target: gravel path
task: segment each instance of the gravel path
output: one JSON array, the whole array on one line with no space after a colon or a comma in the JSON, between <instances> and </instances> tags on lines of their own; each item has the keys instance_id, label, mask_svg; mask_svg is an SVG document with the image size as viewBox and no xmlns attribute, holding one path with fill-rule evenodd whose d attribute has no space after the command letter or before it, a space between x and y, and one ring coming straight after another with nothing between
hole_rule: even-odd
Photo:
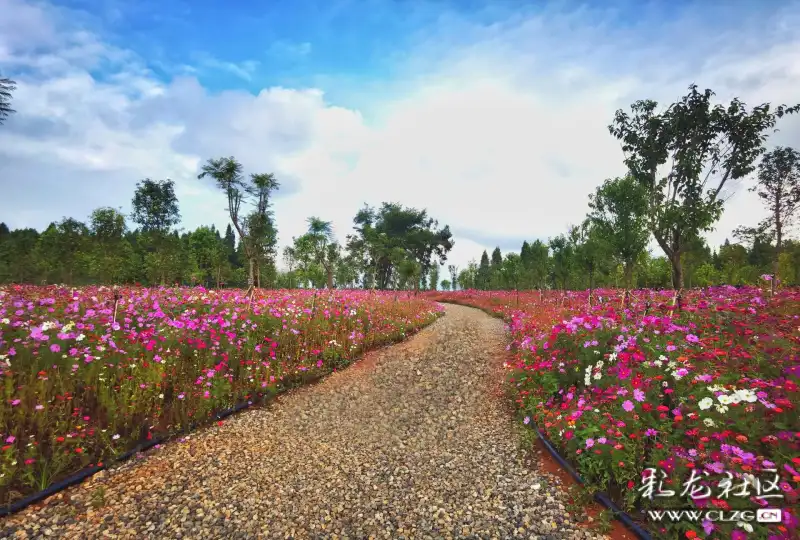
<instances>
[{"instance_id":1,"label":"gravel path","mask_svg":"<svg viewBox=\"0 0 800 540\"><path fill-rule=\"evenodd\" d=\"M597 538L598 534L578 528L564 513L564 500L554 478L542 475L524 461L504 397L500 395L505 337L502 323L474 309L448 305L446 316L408 341L367 355L363 360L315 385L284 395L267 408L245 412L181 441L172 442L146 457L101 474L50 499L45 506L20 512L0 524L0 537L121 538L539 538L561 539Z\"/></svg>"}]
</instances>

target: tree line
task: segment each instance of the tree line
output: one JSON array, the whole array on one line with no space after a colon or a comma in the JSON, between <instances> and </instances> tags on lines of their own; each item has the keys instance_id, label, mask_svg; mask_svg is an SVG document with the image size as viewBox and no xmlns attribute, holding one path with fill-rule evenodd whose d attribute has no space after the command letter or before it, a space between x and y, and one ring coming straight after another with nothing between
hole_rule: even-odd
<instances>
[{"instance_id":1,"label":"tree line","mask_svg":"<svg viewBox=\"0 0 800 540\"><path fill-rule=\"evenodd\" d=\"M800 153L789 147L778 147L767 153L764 145L780 118L800 111L800 105L773 107L768 103L749 108L736 97L726 105L712 103L714 92L691 85L687 94L661 111L654 100L641 100L632 104L629 112L618 110L608 131L621 142L627 175L605 180L589 197L589 210L584 220L548 241L524 242L519 253L502 254L498 247L489 259L487 252L460 271L450 266L451 278L441 283L444 288L511 289L525 288L590 289L596 286L681 288L722 284L754 284L766 276L773 284L800 285L800 243L786 239L800 203ZM728 242L712 252L702 235L711 231L723 212L724 204L737 182L748 178L757 171L751 190L756 192L765 206L766 216L755 226L742 225L733 232L737 243ZM652 257L646 249L653 238L664 254Z\"/></svg>"},{"instance_id":2,"label":"tree line","mask_svg":"<svg viewBox=\"0 0 800 540\"><path fill-rule=\"evenodd\" d=\"M749 108L736 97L726 105L712 103L714 92L691 85L687 94L659 112L657 102L643 99L632 104L629 112L618 109L608 130L621 144L628 174L605 181L590 195L586 219L553 238L523 243L519 253L485 252L461 270L452 264L442 268L454 243L448 226L442 226L425 211L385 202L379 207L364 206L353 219L353 231L342 246L336 241L331 222L314 215L308 218L308 229L277 254L277 231L270 200L280 184L272 173L243 174L243 166L233 156L207 160L197 178L212 180L225 198L230 222L223 233L210 225L190 231L176 229L181 216L172 180L144 180L136 185L130 217L108 206L94 210L86 223L70 217L52 223L41 233L31 228L12 230L0 222L0 282L89 284L94 283L188 284L247 287L359 287L385 289L471 288L480 289L591 289L599 286L673 288L727 284L755 284L766 275L787 285L800 285L800 243L788 239L800 199L800 153L789 147L764 148L769 135L783 115L797 113L800 106L762 104ZM755 225L744 225L733 231L736 241L712 250L702 237L718 222L733 185L755 173L756 180L749 190L756 192L766 208L766 217ZM15 81L0 78L0 123L13 112L9 104ZM646 250L653 238L664 254L655 257ZM281 256L286 270L278 271L277 257Z\"/></svg>"},{"instance_id":3,"label":"tree line","mask_svg":"<svg viewBox=\"0 0 800 540\"><path fill-rule=\"evenodd\" d=\"M443 263L454 244L448 225L441 227L427 212L393 203L384 203L379 207L364 206L354 218L354 229L343 246L336 241L331 223L315 216L309 217L307 230L281 252L286 270L278 270L277 231L270 197L281 186L273 174L259 173L244 177L241 164L233 156L208 160L198 177L213 179L226 201L230 222L223 233L212 224L189 231L176 229L181 217L173 180L145 179L137 183L131 204L132 211L128 217L117 209L105 207L94 210L86 222L70 217L53 222L42 232L29 228L11 230L0 222L0 283L61 283L71 285L105 284L184 285L285 288L304 287L357 287L387 289L425 289L430 269Z\"/></svg>"}]
</instances>

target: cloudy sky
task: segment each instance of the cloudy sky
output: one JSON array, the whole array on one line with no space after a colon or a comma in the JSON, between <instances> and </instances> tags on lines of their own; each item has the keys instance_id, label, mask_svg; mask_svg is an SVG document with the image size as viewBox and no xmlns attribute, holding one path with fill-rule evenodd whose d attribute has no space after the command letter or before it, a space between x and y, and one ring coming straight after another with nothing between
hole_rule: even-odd
<instances>
[{"instance_id":1,"label":"cloudy sky","mask_svg":"<svg viewBox=\"0 0 800 540\"><path fill-rule=\"evenodd\" d=\"M200 165L209 158L234 155L248 172L274 172L283 186L274 201L281 246L303 232L308 215L331 220L340 239L351 231L353 215L362 205L393 201L425 209L452 229L457 243L449 259L461 267L486 248L518 249L522 240L553 237L586 215L588 193L604 179L624 173L619 143L606 131L615 110L645 97L668 103L682 96L690 82L715 90L720 100L738 96L749 104L800 101L800 2L762 0L593 2L498 0L296 0L280 2L201 0L75 0L52 2L0 0L0 74L18 81L13 106L18 112L0 128L0 219L12 227L43 227L65 215L85 219L94 207L113 206L128 211L135 183L142 178L175 179L184 227L227 223L223 196L208 182L196 179ZM753 224L764 214L755 195L739 188L709 241L719 245L739 223ZM800 146L800 118L784 120L769 143Z\"/></svg>"}]
</instances>

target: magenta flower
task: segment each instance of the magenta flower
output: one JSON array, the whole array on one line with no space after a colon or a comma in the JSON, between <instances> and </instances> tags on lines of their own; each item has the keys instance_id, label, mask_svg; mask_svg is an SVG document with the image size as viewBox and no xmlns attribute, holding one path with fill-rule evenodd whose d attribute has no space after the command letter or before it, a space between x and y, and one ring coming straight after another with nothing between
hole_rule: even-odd
<instances>
[{"instance_id":1,"label":"magenta flower","mask_svg":"<svg viewBox=\"0 0 800 540\"><path fill-rule=\"evenodd\" d=\"M633 395L635 400L639 402L643 402L645 399L645 395L643 391L637 388L638 389L634 389Z\"/></svg>"},{"instance_id":2,"label":"magenta flower","mask_svg":"<svg viewBox=\"0 0 800 540\"><path fill-rule=\"evenodd\" d=\"M56 344L52 344L50 347L50 351L54 353L57 353L61 351L61 349L60 345Z\"/></svg>"}]
</instances>

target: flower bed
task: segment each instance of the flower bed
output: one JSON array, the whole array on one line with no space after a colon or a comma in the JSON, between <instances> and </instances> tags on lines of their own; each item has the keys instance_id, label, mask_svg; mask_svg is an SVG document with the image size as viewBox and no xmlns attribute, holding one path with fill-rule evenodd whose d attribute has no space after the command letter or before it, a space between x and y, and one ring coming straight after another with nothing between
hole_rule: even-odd
<instances>
[{"instance_id":1,"label":"flower bed","mask_svg":"<svg viewBox=\"0 0 800 540\"><path fill-rule=\"evenodd\" d=\"M343 367L367 349L397 341L434 321L441 313L441 307L430 301L401 294L363 291L265 291L250 302L241 290L212 291L186 288L166 289L127 288L114 291L105 287L76 289L53 287L15 286L0 290L0 506L44 488L84 467L111 459L145 441L207 422L218 412L242 402L274 394L285 388Z\"/></svg>"},{"instance_id":2,"label":"flower bed","mask_svg":"<svg viewBox=\"0 0 800 540\"><path fill-rule=\"evenodd\" d=\"M619 291L595 291L596 305L590 310L586 293L528 293L471 291L430 295L435 299L475 306L507 319L515 358L510 377L522 422L538 425L592 488L608 492L614 501L641 521L657 536L668 538L797 538L800 473L800 421L798 411L800 372L800 290L782 290L769 300L759 288L723 287L685 292L681 309L671 317L671 291L635 291L629 309L622 308ZM656 523L646 511L670 508L720 510L733 521L723 522L706 519ZM736 518L732 511L763 508L782 508L781 523L762 523Z\"/></svg>"}]
</instances>

